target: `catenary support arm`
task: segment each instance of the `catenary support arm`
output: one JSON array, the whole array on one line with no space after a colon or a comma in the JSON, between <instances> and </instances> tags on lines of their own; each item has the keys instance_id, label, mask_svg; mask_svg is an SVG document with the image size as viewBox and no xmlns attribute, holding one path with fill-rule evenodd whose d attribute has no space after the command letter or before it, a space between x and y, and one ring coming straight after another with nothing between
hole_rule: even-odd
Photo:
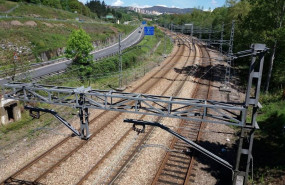
<instances>
[{"instance_id":1,"label":"catenary support arm","mask_svg":"<svg viewBox=\"0 0 285 185\"><path fill-rule=\"evenodd\" d=\"M56 118L68 128L77 136L81 136L81 134L69 123L63 118L57 114L58 113L53 110L48 109L38 108L27 106L23 107L28 110L30 110L30 113L34 112L38 112L36 113L41 112L49 113L51 114Z\"/></svg>"},{"instance_id":2,"label":"catenary support arm","mask_svg":"<svg viewBox=\"0 0 285 185\"><path fill-rule=\"evenodd\" d=\"M144 125L154 126L158 127L168 132L178 138L182 140L191 146L196 150L213 159L224 166L231 170L233 170L233 166L229 163L223 159L209 151L192 141L179 134L167 127L157 122L149 122L141 120L125 119L124 122L136 124L134 125L139 125L146 126Z\"/></svg>"}]
</instances>

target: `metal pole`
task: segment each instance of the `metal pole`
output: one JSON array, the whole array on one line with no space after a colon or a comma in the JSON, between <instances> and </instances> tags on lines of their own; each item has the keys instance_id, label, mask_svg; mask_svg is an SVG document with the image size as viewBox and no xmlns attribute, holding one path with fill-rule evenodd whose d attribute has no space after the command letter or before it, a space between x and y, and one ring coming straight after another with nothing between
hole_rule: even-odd
<instances>
[{"instance_id":1,"label":"metal pole","mask_svg":"<svg viewBox=\"0 0 285 185\"><path fill-rule=\"evenodd\" d=\"M191 36L192 42L193 44L193 30L194 24L192 23Z\"/></svg>"},{"instance_id":2,"label":"metal pole","mask_svg":"<svg viewBox=\"0 0 285 185\"><path fill-rule=\"evenodd\" d=\"M232 23L231 33L230 37L230 41L228 55L231 56L233 52L233 48L234 36L235 22L235 20L233 20Z\"/></svg>"},{"instance_id":3,"label":"metal pole","mask_svg":"<svg viewBox=\"0 0 285 185\"><path fill-rule=\"evenodd\" d=\"M164 56L166 56L166 33L164 31Z\"/></svg>"},{"instance_id":4,"label":"metal pole","mask_svg":"<svg viewBox=\"0 0 285 185\"><path fill-rule=\"evenodd\" d=\"M248 184L248 175L250 166L252 163L252 150L255 130L260 128L259 127L256 120L258 112L258 109L262 107L259 102L260 89L264 62L265 48L267 47L263 44L256 44L252 46L252 58L249 72L250 74L248 79L247 92L246 91L245 105L247 109L243 114L244 125L242 128L240 137L239 141L235 167L234 172L233 185L244 185ZM248 110L251 108L252 110L249 114ZM263 51L263 52L258 54L259 51ZM245 119L249 117L252 119ZM240 165L245 164L247 165Z\"/></svg>"},{"instance_id":5,"label":"metal pole","mask_svg":"<svg viewBox=\"0 0 285 185\"><path fill-rule=\"evenodd\" d=\"M233 43L234 35L235 21L232 21L232 27L231 31L230 40L228 53L227 57L228 56L226 69L225 80L225 88L229 90L231 75L232 60L233 50Z\"/></svg>"},{"instance_id":6,"label":"metal pole","mask_svg":"<svg viewBox=\"0 0 285 185\"><path fill-rule=\"evenodd\" d=\"M119 86L121 89L122 85L122 56L121 41L121 32L119 35Z\"/></svg>"},{"instance_id":7,"label":"metal pole","mask_svg":"<svg viewBox=\"0 0 285 185\"><path fill-rule=\"evenodd\" d=\"M224 26L224 22L222 25L221 38L221 40L219 50L221 54L223 50L223 38Z\"/></svg>"},{"instance_id":8,"label":"metal pole","mask_svg":"<svg viewBox=\"0 0 285 185\"><path fill-rule=\"evenodd\" d=\"M209 47L211 44L211 40L212 28L212 24L209 31Z\"/></svg>"}]
</instances>

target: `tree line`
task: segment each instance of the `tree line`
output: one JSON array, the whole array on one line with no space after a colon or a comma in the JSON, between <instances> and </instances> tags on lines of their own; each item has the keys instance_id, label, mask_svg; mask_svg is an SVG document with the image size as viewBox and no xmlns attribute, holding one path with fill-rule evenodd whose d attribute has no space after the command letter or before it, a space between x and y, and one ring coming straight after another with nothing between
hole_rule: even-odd
<instances>
[{"instance_id":1,"label":"tree line","mask_svg":"<svg viewBox=\"0 0 285 185\"><path fill-rule=\"evenodd\" d=\"M48 6L54 8L61 9L72 12L76 12L85 16L96 18L94 17L102 18L109 14L113 15L115 19L118 19L123 21L127 21L131 19L129 15L124 12L113 9L106 5L105 1L95 0L87 1L86 5L82 3L77 0L11 0L9 1L19 2L23 2L35 4Z\"/></svg>"},{"instance_id":2,"label":"tree line","mask_svg":"<svg viewBox=\"0 0 285 185\"><path fill-rule=\"evenodd\" d=\"M87 7L82 3L77 0L11 0L9 1L19 2L23 2L35 4L48 6L53 8L66 10L67 11L74 12L72 13L76 12L83 15L87 16L92 17L90 9Z\"/></svg>"},{"instance_id":3,"label":"tree line","mask_svg":"<svg viewBox=\"0 0 285 185\"><path fill-rule=\"evenodd\" d=\"M106 15L111 13L112 14L115 16L115 11L116 10L112 9L106 5L104 1L101 2L100 0L92 0L89 2L87 1L86 5L92 12L96 13L98 17L106 16Z\"/></svg>"},{"instance_id":4,"label":"tree line","mask_svg":"<svg viewBox=\"0 0 285 185\"><path fill-rule=\"evenodd\" d=\"M272 91L272 92L285 87L285 38L285 27L283 23L285 10L285 0L227 0L224 6L217 8L212 11L202 11L198 9L190 14L164 15L159 17L158 22L161 24L171 24L169 23L180 24L193 23L194 27L212 28L212 30L221 30L223 23L225 26L225 39L229 39L232 22L234 19L235 21L234 52L245 50L253 43L265 43L270 50L265 61L264 68L263 89L266 91ZM237 65L246 65L247 59Z\"/></svg>"}]
</instances>

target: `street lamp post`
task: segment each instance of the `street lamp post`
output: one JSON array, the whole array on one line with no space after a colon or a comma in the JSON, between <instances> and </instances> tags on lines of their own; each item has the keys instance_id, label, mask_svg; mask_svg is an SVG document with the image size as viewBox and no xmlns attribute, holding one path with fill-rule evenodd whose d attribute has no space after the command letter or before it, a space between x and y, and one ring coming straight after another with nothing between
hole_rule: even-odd
<instances>
[{"instance_id":1,"label":"street lamp post","mask_svg":"<svg viewBox=\"0 0 285 185\"><path fill-rule=\"evenodd\" d=\"M166 57L166 33L164 31L164 57Z\"/></svg>"},{"instance_id":2,"label":"street lamp post","mask_svg":"<svg viewBox=\"0 0 285 185\"><path fill-rule=\"evenodd\" d=\"M121 36L122 36L120 32L119 37L119 45L118 43L119 49L119 86L121 89L122 85L122 55L121 40Z\"/></svg>"}]
</instances>

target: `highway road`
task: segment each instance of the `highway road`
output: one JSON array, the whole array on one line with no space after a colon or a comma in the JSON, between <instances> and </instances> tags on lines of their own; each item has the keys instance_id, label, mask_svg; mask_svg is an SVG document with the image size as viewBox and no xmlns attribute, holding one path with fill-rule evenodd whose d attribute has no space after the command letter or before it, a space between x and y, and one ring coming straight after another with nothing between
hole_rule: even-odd
<instances>
[{"instance_id":1,"label":"highway road","mask_svg":"<svg viewBox=\"0 0 285 185\"><path fill-rule=\"evenodd\" d=\"M27 78L34 79L61 71L65 70L72 61L72 60L68 59L63 61L47 65L37 68L28 71L23 73L19 74L16 75L16 79L23 79ZM132 46L136 44L141 41L141 40L144 36L143 26L141 24L141 26L137 28L137 29L124 39L123 39L121 43L122 49L124 49ZM118 43L115 44L97 51L92 52L90 53L94 55L94 60L97 60L118 53L119 50ZM0 84L1 86L11 80L11 77L7 77L5 78L1 78L0 80Z\"/></svg>"}]
</instances>

